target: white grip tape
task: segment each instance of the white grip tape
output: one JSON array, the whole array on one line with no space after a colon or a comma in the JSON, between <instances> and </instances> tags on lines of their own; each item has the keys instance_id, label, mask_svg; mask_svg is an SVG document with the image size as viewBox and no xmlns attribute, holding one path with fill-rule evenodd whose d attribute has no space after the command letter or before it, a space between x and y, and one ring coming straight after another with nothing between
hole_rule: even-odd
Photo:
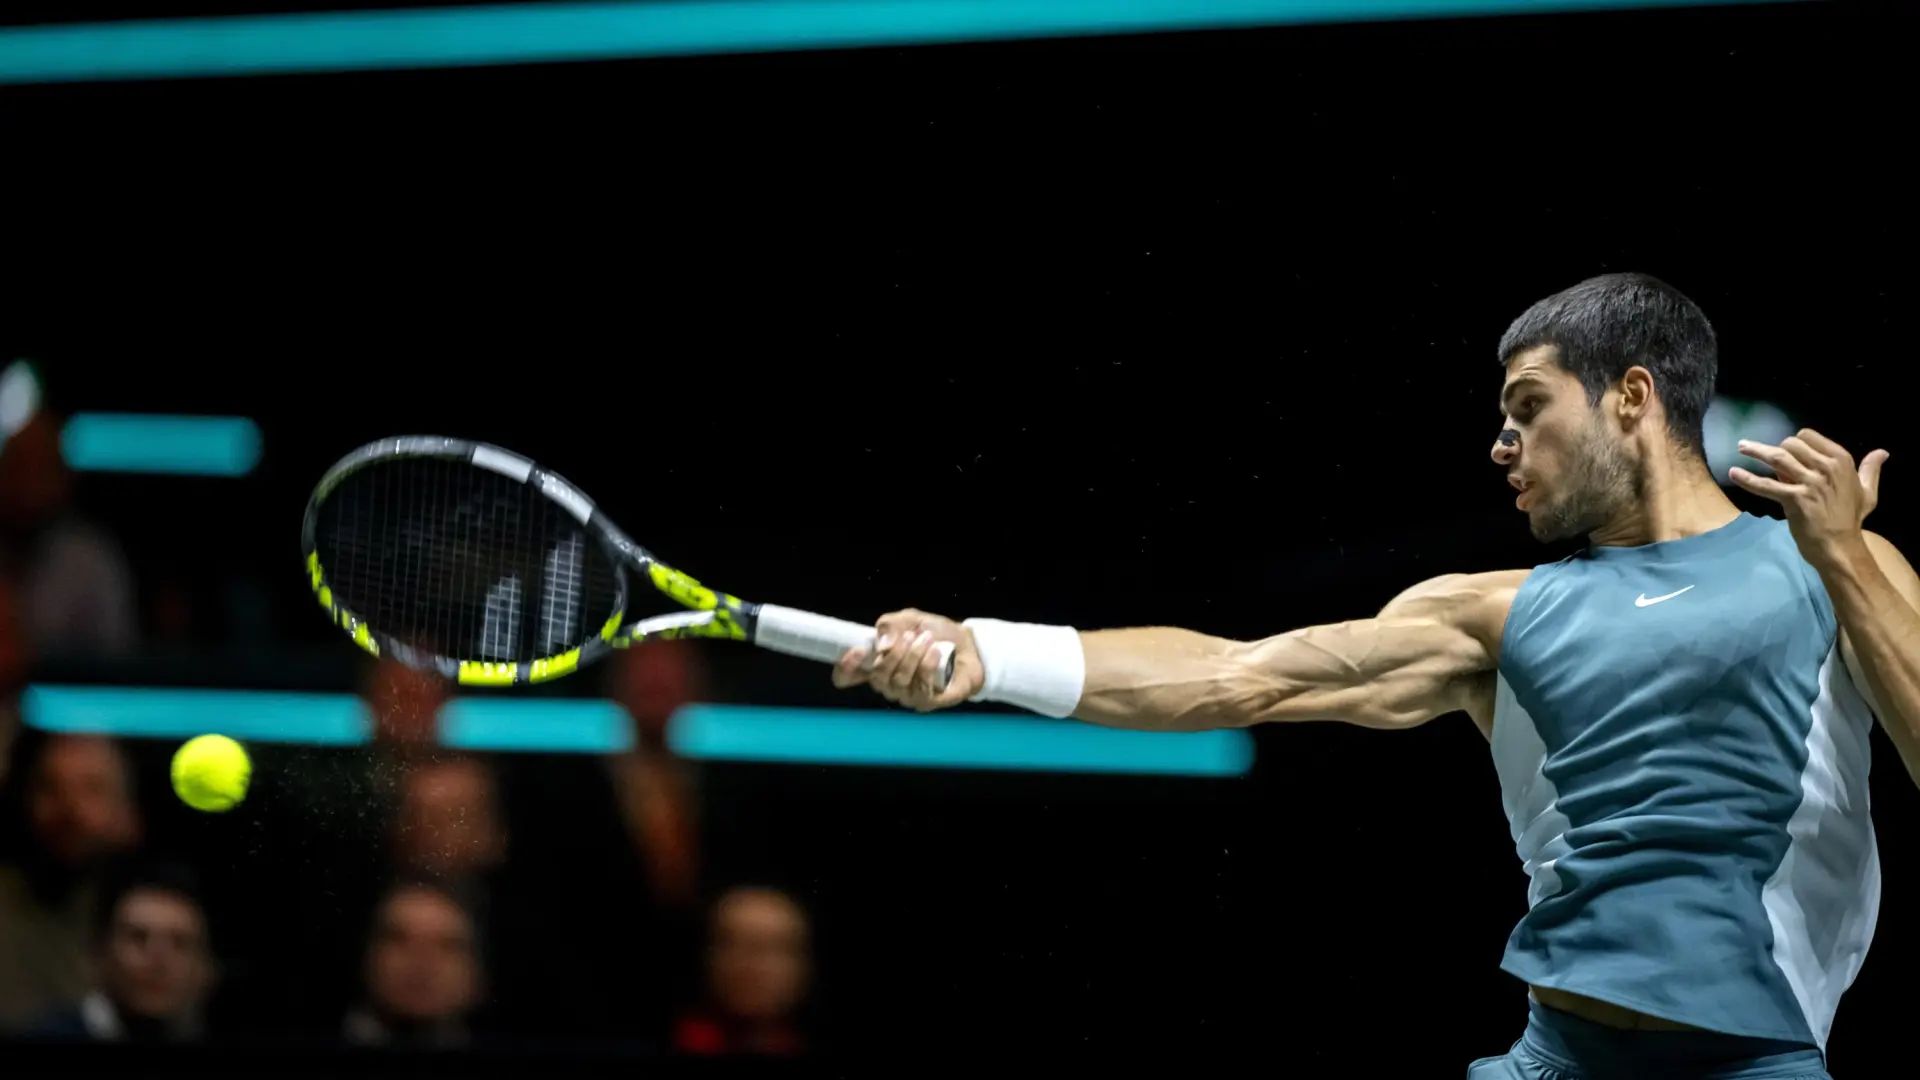
<instances>
[{"instance_id":1,"label":"white grip tape","mask_svg":"<svg viewBox=\"0 0 1920 1080\"><path fill-rule=\"evenodd\" d=\"M758 612L755 635L755 644L774 651L826 663L836 663L847 650L858 648L872 650L877 635L874 627L775 605L762 605ZM953 647L951 642L938 642L933 647L940 657L935 686L945 689Z\"/></svg>"}]
</instances>

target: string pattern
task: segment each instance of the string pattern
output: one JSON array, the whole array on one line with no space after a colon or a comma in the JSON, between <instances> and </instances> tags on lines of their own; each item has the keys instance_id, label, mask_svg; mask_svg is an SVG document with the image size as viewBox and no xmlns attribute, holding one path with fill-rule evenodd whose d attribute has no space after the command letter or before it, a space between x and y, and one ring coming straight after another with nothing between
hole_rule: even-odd
<instances>
[{"instance_id":1,"label":"string pattern","mask_svg":"<svg viewBox=\"0 0 1920 1080\"><path fill-rule=\"evenodd\" d=\"M528 485L463 461L431 458L400 458L370 465L346 477L318 508L315 542L321 565L336 596L376 631L447 658L519 663L564 652L598 633L612 611L617 591L614 564L571 515Z\"/></svg>"}]
</instances>

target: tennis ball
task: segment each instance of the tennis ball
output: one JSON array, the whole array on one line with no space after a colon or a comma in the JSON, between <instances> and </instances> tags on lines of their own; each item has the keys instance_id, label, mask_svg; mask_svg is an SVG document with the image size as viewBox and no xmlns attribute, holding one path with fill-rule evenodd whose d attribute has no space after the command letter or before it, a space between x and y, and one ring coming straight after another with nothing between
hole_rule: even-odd
<instances>
[{"instance_id":1,"label":"tennis ball","mask_svg":"<svg viewBox=\"0 0 1920 1080\"><path fill-rule=\"evenodd\" d=\"M171 763L171 777L174 789L181 800L194 809L209 812L224 812L239 804L245 797L251 777L251 763L245 749L233 739L218 734L206 734L187 741L176 752Z\"/></svg>"}]
</instances>

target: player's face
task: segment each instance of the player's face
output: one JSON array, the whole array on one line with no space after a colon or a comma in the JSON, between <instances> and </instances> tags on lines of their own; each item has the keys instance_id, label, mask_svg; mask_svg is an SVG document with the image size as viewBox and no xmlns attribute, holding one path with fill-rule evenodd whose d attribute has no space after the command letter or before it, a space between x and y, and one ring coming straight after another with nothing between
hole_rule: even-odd
<instances>
[{"instance_id":1,"label":"player's face","mask_svg":"<svg viewBox=\"0 0 1920 1080\"><path fill-rule=\"evenodd\" d=\"M1507 428L1516 433L1511 446L1497 441L1492 455L1518 493L1515 506L1527 513L1531 530L1539 540L1551 542L1587 534L1607 523L1633 500L1635 471L1619 440L1606 428L1579 381L1557 364L1552 346L1522 352L1510 362L1501 400Z\"/></svg>"}]
</instances>

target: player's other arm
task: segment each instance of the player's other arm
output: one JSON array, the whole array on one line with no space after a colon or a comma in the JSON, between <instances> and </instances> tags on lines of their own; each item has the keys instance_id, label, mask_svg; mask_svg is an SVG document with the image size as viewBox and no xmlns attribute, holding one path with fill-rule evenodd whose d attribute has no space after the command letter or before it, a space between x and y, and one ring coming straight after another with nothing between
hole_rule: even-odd
<instances>
[{"instance_id":1,"label":"player's other arm","mask_svg":"<svg viewBox=\"0 0 1920 1080\"><path fill-rule=\"evenodd\" d=\"M1852 558L1823 573L1841 625L1840 644L1848 671L1879 719L1913 782L1920 786L1920 576L1897 548L1876 533L1863 532L1862 549Z\"/></svg>"},{"instance_id":2,"label":"player's other arm","mask_svg":"<svg viewBox=\"0 0 1920 1080\"><path fill-rule=\"evenodd\" d=\"M1372 618L1310 627L1246 643L1169 627L1093 631L976 619L963 626L917 610L894 613L879 621L880 655L871 672L861 673L862 654L852 653L836 668L836 684L847 686L867 682L888 699L919 709L945 708L969 700L1001 701L1051 716L1069 716L1107 726L1146 730L1189 731L1298 720L1334 720L1375 728L1406 728L1472 705L1497 661L1500 629L1523 572L1439 577L1410 589ZM944 694L931 691L931 645L942 639L956 643L954 678Z\"/></svg>"}]
</instances>

